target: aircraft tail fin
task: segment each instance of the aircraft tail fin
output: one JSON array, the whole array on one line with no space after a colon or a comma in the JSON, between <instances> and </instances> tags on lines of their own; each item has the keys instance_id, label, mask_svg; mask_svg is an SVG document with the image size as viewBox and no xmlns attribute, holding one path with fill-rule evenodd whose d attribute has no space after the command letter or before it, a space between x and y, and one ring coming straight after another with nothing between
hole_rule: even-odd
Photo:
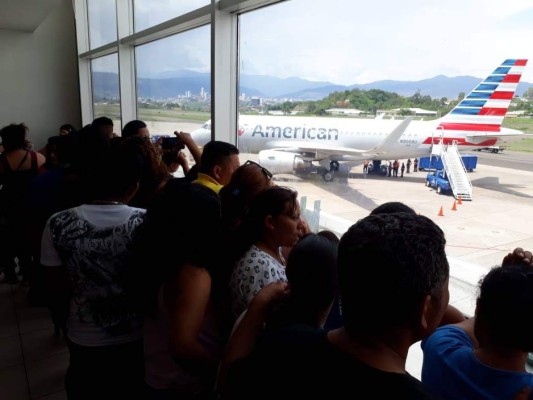
<instances>
[{"instance_id":1,"label":"aircraft tail fin","mask_svg":"<svg viewBox=\"0 0 533 400\"><path fill-rule=\"evenodd\" d=\"M466 133L476 134L478 132L500 132L501 125L516 91L523 71L527 63L528 59L507 59L452 109L450 113L441 118L439 127L446 130L462 131Z\"/></svg>"}]
</instances>

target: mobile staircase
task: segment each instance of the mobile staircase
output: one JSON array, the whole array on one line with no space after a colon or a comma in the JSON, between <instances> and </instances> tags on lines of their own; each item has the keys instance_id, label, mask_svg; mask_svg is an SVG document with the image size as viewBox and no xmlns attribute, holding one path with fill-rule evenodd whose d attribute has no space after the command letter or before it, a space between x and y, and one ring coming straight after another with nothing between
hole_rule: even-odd
<instances>
[{"instance_id":1,"label":"mobile staircase","mask_svg":"<svg viewBox=\"0 0 533 400\"><path fill-rule=\"evenodd\" d=\"M457 200L460 196L462 200L472 201L472 185L467 173L465 166L459 152L455 141L447 145L443 144L441 139L437 144L433 145L431 152L431 156L437 156L441 157L443 166L453 194Z\"/></svg>"}]
</instances>

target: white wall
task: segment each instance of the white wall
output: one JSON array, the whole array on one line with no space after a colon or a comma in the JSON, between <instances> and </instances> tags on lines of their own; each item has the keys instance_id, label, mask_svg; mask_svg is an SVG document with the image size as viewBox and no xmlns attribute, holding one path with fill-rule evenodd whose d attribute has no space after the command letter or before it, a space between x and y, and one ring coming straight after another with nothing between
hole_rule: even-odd
<instances>
[{"instance_id":1,"label":"white wall","mask_svg":"<svg viewBox=\"0 0 533 400\"><path fill-rule=\"evenodd\" d=\"M29 138L37 149L45 145L48 137L57 134L59 126L65 123L70 123L80 129L81 119L74 12L71 0L62 0L45 18L33 32L27 32L0 29L0 126L23 122L29 127Z\"/></svg>"}]
</instances>

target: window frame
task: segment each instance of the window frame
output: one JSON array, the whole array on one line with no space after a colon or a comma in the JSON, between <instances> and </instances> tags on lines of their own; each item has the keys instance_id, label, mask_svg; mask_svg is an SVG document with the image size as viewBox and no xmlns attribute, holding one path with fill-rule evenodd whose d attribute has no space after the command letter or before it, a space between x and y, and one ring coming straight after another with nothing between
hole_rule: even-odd
<instances>
[{"instance_id":1,"label":"window frame","mask_svg":"<svg viewBox=\"0 0 533 400\"><path fill-rule=\"evenodd\" d=\"M121 119L123 125L129 121L137 118L137 95L135 61L135 46L162 39L175 34L211 24L211 101L212 139L221 140L236 144L237 140L238 100L238 16L243 13L288 0L211 0L211 4L199 8L138 32L134 32L133 0L116 0L117 16L117 40L90 50L89 42L88 7L86 0L74 0L77 36L80 94L80 99L83 125L89 124L94 118L90 60L118 52Z\"/></svg>"}]
</instances>

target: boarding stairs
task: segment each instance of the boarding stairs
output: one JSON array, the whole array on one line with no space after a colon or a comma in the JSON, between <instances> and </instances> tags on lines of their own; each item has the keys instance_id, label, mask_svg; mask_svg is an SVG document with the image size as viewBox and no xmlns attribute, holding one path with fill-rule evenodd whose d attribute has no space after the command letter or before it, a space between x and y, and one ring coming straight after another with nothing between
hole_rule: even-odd
<instances>
[{"instance_id":1,"label":"boarding stairs","mask_svg":"<svg viewBox=\"0 0 533 400\"><path fill-rule=\"evenodd\" d=\"M443 144L441 139L439 143L434 145L432 149L432 154L440 157L454 196L457 200L460 196L462 200L472 201L472 185L455 141L447 145Z\"/></svg>"}]
</instances>

